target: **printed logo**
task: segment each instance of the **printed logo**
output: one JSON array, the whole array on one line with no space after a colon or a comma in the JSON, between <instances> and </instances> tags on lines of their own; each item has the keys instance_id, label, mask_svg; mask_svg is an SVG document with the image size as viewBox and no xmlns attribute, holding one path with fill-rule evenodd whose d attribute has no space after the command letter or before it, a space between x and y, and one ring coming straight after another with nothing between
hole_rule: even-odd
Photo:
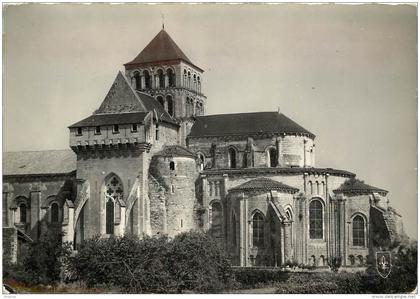
<instances>
[{"instance_id":1,"label":"printed logo","mask_svg":"<svg viewBox=\"0 0 420 299\"><path fill-rule=\"evenodd\" d=\"M391 272L391 253L388 251L379 251L377 252L376 253L376 268L379 274L382 278L387 278Z\"/></svg>"}]
</instances>

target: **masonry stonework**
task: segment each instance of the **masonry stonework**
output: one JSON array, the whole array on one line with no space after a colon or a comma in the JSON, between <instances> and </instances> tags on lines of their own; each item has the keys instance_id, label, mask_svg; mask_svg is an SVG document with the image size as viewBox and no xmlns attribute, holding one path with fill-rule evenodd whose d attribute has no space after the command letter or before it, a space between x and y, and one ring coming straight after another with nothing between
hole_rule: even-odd
<instances>
[{"instance_id":1,"label":"masonry stonework","mask_svg":"<svg viewBox=\"0 0 420 299\"><path fill-rule=\"evenodd\" d=\"M315 135L278 111L209 115L205 115L207 99L203 92L203 70L191 62L165 30L161 31L131 62L125 64L125 75L118 73L104 100L91 115L69 127L69 145L71 150L5 153L3 167L3 237L4 258L15 263L19 257L19 240L29 242L38 240L43 233L63 233L63 240L72 242L75 249L84 240L98 235L103 238L131 234L139 236L166 235L170 237L192 230L207 231L229 255L233 265L283 267L291 262L325 268L332 257L341 257L345 267L365 266L373 250L386 248L391 242L405 240L401 217L390 205L386 190L371 186L357 179L355 174L344 170L317 167L315 161Z\"/></svg>"}]
</instances>

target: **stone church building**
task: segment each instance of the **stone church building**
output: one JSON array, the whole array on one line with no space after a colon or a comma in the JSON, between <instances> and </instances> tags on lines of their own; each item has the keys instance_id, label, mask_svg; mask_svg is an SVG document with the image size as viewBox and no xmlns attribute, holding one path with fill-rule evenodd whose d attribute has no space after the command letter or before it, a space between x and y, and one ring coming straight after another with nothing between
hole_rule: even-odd
<instances>
[{"instance_id":1,"label":"stone church building","mask_svg":"<svg viewBox=\"0 0 420 299\"><path fill-rule=\"evenodd\" d=\"M15 263L23 243L35 241L45 232L64 232L63 240L73 242L75 250L83 240L99 235L104 237L132 234L139 236L167 235L171 237L182 232L197 230L209 231L229 255L234 266L281 266L290 261L315 266L326 266L328 258L340 256L345 266L365 265L372 249L403 237L401 217L389 204L386 190L368 185L349 171L316 167L315 135L278 111L264 112L206 115L206 97L203 93L203 70L189 59L163 28L144 49L131 61L125 64L125 73L118 73L104 100L93 114L68 126L70 150L22 152L7 152L3 154L3 248L5 257Z\"/></svg>"}]
</instances>

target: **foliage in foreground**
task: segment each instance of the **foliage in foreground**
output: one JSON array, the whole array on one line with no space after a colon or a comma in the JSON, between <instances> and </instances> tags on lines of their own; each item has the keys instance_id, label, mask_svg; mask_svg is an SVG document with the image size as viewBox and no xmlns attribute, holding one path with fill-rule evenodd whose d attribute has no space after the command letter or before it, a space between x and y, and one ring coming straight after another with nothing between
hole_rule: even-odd
<instances>
[{"instance_id":1,"label":"foliage in foreground","mask_svg":"<svg viewBox=\"0 0 420 299\"><path fill-rule=\"evenodd\" d=\"M62 235L57 233L53 233L49 232L40 236L39 240L28 245L27 251L22 261L16 265L6 264L4 265L3 274L3 279L9 279L18 281L23 283L35 285L40 284L55 284L59 282L61 278L60 275L71 253L71 245L68 243L62 243Z\"/></svg>"},{"instance_id":2,"label":"foliage in foreground","mask_svg":"<svg viewBox=\"0 0 420 299\"><path fill-rule=\"evenodd\" d=\"M378 274L375 265L371 265L365 272L349 273L342 272L338 273L291 273L289 280L277 284L277 293L284 294L373 294L408 293L413 291L417 284L417 243L409 245L396 245L392 250L392 265L391 274L385 279Z\"/></svg>"},{"instance_id":3,"label":"foliage in foreground","mask_svg":"<svg viewBox=\"0 0 420 299\"><path fill-rule=\"evenodd\" d=\"M227 257L214 241L206 235L198 232L190 232L177 235L173 240L163 237L147 237L141 240L134 236L114 237L107 239L102 239L98 237L83 242L77 254L69 260L76 279L84 281L88 287L100 284L106 284L125 288L127 292L146 293L161 293L190 291L197 292L215 292L227 287L232 280L231 268Z\"/></svg>"}]
</instances>

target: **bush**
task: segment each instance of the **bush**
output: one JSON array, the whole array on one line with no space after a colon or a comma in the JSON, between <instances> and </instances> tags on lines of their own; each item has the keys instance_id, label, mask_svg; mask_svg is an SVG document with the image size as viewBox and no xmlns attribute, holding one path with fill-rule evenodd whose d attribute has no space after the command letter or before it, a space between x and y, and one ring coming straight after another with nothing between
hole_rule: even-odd
<instances>
[{"instance_id":1,"label":"bush","mask_svg":"<svg viewBox=\"0 0 420 299\"><path fill-rule=\"evenodd\" d=\"M332 257L328 259L328 265L333 272L338 273L338 271L342 264L342 258L340 257Z\"/></svg>"},{"instance_id":2,"label":"bush","mask_svg":"<svg viewBox=\"0 0 420 299\"><path fill-rule=\"evenodd\" d=\"M361 275L362 287L363 290L368 293L407 293L411 292L416 288L417 284L417 243L413 243L411 244L394 244L391 249L392 256L391 269L390 275L386 278L382 278L377 272L375 263L368 268L365 273Z\"/></svg>"},{"instance_id":3,"label":"bush","mask_svg":"<svg viewBox=\"0 0 420 299\"><path fill-rule=\"evenodd\" d=\"M31 284L50 284L59 282L62 279L60 275L71 253L71 245L68 243L62 243L62 234L50 232L40 236L39 240L30 244L28 250L27 255L23 258L22 269L29 279Z\"/></svg>"},{"instance_id":4,"label":"bush","mask_svg":"<svg viewBox=\"0 0 420 299\"><path fill-rule=\"evenodd\" d=\"M214 292L225 288L232 279L231 269L227 258L215 242L205 234L194 232L179 234L172 241L165 237L146 237L141 240L134 236L114 237L103 239L96 237L82 243L76 255L70 259L73 272L78 279L84 281L88 287L101 284L111 285L125 288L126 292L145 293L161 293L182 292L187 290L197 292Z\"/></svg>"},{"instance_id":5,"label":"bush","mask_svg":"<svg viewBox=\"0 0 420 299\"><path fill-rule=\"evenodd\" d=\"M171 263L171 273L173 277L177 279L178 284L177 286L178 292L185 290L191 290L195 292L216 292L223 289L232 282L233 276L228 257L215 241L205 234L197 232L181 233L175 237L171 243L168 257Z\"/></svg>"},{"instance_id":6,"label":"bush","mask_svg":"<svg viewBox=\"0 0 420 299\"><path fill-rule=\"evenodd\" d=\"M288 272L278 269L268 269L246 268L234 268L234 274L235 280L241 284L245 288L254 288L258 284L274 282L286 281L288 278Z\"/></svg>"}]
</instances>

